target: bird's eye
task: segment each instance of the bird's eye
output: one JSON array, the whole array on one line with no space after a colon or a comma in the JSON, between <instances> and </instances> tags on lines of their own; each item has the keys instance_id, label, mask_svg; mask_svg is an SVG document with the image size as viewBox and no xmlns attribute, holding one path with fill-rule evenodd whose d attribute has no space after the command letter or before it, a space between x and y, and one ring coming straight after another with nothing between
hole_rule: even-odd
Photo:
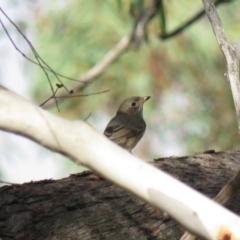
<instances>
[{"instance_id":1,"label":"bird's eye","mask_svg":"<svg viewBox=\"0 0 240 240\"><path fill-rule=\"evenodd\" d=\"M137 106L136 105L136 102L132 102L131 105L133 107Z\"/></svg>"}]
</instances>

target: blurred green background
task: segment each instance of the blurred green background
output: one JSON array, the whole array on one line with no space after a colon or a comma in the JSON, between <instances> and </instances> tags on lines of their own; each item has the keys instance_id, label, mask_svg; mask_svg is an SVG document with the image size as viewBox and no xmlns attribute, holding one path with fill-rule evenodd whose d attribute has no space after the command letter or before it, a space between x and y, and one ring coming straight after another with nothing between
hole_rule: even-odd
<instances>
[{"instance_id":1,"label":"blurred green background","mask_svg":"<svg viewBox=\"0 0 240 240\"><path fill-rule=\"evenodd\" d=\"M224 150L240 148L236 117L229 83L226 77L226 62L213 33L212 28L205 15L176 36L163 40L160 36L170 33L203 10L202 1L144 0L117 1L109 0L57 0L53 1L39 0L0 0L0 6L26 36L43 59L58 73L78 79L103 59L106 54L113 49L120 40L132 32L137 21L154 2L162 3L146 26L143 42L137 47L130 46L99 76L74 94L88 94L110 89L107 93L84 97L63 99L59 100L60 113L54 103L48 110L67 119L74 120L84 120L91 113L87 121L102 133L108 122L115 114L121 102L128 97L136 95L143 96L150 95L151 99L144 105L144 117L148 127L143 138L133 150L133 154L145 160L176 155L189 155L211 149ZM83 169L60 155L48 150L25 138L0 131L0 176L2 180L18 183L49 178L61 178L80 171ZM0 83L23 97L40 104L52 95L48 81L42 69L28 61L13 47L2 27L0 33L0 52L2 57L0 61ZM240 56L240 0L216 0L221 3L217 8L229 41L236 46L238 56ZM18 48L33 60L34 58L28 45L15 28L2 14L1 20ZM75 82L61 78L65 86L70 90ZM55 88L57 81L53 74L48 74ZM62 87L57 94L67 94Z\"/></svg>"},{"instance_id":2,"label":"blurred green background","mask_svg":"<svg viewBox=\"0 0 240 240\"><path fill-rule=\"evenodd\" d=\"M154 17L148 24L145 39L137 49L129 48L97 78L77 93L91 93L109 89L110 92L98 95L79 98L64 99L59 101L60 115L68 119L84 119L91 113L90 117L87 121L102 132L108 122L114 115L120 103L127 97L135 95L143 96L148 95L152 97L144 106L144 117L147 123L147 130L143 138L132 154L148 160L164 156L190 154L210 149L223 150L239 148L239 138L235 112L229 83L224 75L226 71L226 65L224 57L216 41L210 24L206 16L197 21L176 36L165 40L160 40L159 35L163 33L165 27L167 33L177 28L194 16L203 8L201 1L173 1L164 1L164 12L159 10ZM142 11L150 5L151 1L136 0L132 1L92 0L88 1L80 0L59 1L47 2L39 7L35 6L34 11L35 47L43 59L57 72L76 79L86 72L101 60L107 52L111 50L122 37L129 34L135 24L132 12ZM240 1L234 0L217 7L226 33L230 42L238 47L240 36ZM41 103L51 95L51 91L43 71L39 68L32 83L32 94L37 102ZM62 79L65 85L70 89L74 82ZM56 105L48 110L57 113ZM56 82L55 77L51 76L52 82ZM166 24L163 24L163 17Z\"/></svg>"},{"instance_id":3,"label":"blurred green background","mask_svg":"<svg viewBox=\"0 0 240 240\"><path fill-rule=\"evenodd\" d=\"M136 150L138 156L149 159L166 155L191 154L209 149L224 150L238 148L239 144L236 119L229 83L224 75L226 68L225 60L215 38L208 20L205 16L194 23L180 34L164 41L158 37L163 31L161 20L163 16L160 10L148 24L146 33L148 41L144 41L138 49L129 49L104 71L101 76L85 87L80 93L90 93L110 89L109 93L87 97L61 100L60 108L62 116L71 119L83 119L91 112L88 122L98 126L102 132L109 119L114 116L117 108L123 99L133 95L151 95L152 99L145 104L144 115L148 127L147 132ZM37 12L36 17L37 48L42 57L58 72L76 79L100 61L107 52L112 49L119 40L130 32L135 22L129 10L134 6L138 10L143 10L148 7L151 1L120 1L70 0L61 5L57 5L58 1L51 1L51 5L44 10ZM166 23L166 32L169 32L180 26L203 8L201 1L164 1L164 15ZM232 1L217 7L230 43L237 45L240 39L240 1ZM33 94L39 103L51 95L49 86L43 72L39 68L37 79L33 85ZM63 80L66 85L70 87L72 83L68 80ZM52 106L51 111L56 111L56 107Z\"/></svg>"}]
</instances>

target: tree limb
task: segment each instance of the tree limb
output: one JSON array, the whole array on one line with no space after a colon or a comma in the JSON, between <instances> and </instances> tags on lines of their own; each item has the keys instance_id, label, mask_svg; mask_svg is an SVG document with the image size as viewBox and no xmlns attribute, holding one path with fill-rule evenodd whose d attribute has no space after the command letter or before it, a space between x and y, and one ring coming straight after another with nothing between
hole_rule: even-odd
<instances>
[{"instance_id":1,"label":"tree limb","mask_svg":"<svg viewBox=\"0 0 240 240\"><path fill-rule=\"evenodd\" d=\"M211 24L217 41L225 57L227 66L227 77L230 83L232 93L236 112L238 124L238 131L240 134L240 93L239 72L239 63L236 52L235 47L231 45L228 41L222 25L221 19L220 18L212 1L210 0L202 0L206 13Z\"/></svg>"},{"instance_id":2,"label":"tree limb","mask_svg":"<svg viewBox=\"0 0 240 240\"><path fill-rule=\"evenodd\" d=\"M75 92L85 86L86 83L89 82L100 75L111 63L115 60L129 47L131 40L131 35L127 35L129 36L124 36L116 45L116 46L107 53L101 61L97 63L94 67L81 76L80 76L78 80L82 82L76 82L71 86L68 88ZM44 108L48 108L54 105L54 101L52 99L45 103ZM56 97L62 97L66 95L66 93L61 93Z\"/></svg>"}]
</instances>

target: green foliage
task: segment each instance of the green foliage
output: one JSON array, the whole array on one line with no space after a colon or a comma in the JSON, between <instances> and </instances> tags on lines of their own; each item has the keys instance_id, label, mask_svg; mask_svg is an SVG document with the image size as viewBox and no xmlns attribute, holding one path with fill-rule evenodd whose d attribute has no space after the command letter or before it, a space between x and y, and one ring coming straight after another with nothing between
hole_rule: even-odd
<instances>
[{"instance_id":1,"label":"green foliage","mask_svg":"<svg viewBox=\"0 0 240 240\"><path fill-rule=\"evenodd\" d=\"M178 35L166 41L161 41L158 37L159 33L166 33L178 27L203 8L200 2L184 0L185 1L164 1L154 19L147 25L149 44L143 43L139 49L134 51L130 48L123 54L99 77L79 92L88 93L110 89L110 93L83 98L63 100L60 106L62 115L71 119L79 118L83 119L91 112L90 122L97 126L104 120L106 125L109 118L113 116L120 102L128 96L139 95L151 95L152 99L146 104L144 114L148 126L148 130L138 149L138 155L151 157L169 154L183 154L210 149L223 150L239 147L236 118L229 85L225 76L226 68L225 60L218 46L209 23L206 17L198 21ZM71 0L63 6L58 6L57 2L49 9L38 16L36 28L38 43L37 49L43 58L58 72L73 78L77 78L99 62L107 52L111 50L122 37L129 34L134 25L134 20L130 13L133 7L137 5L141 10L148 5L150 1L97 1ZM231 42L239 42L240 1L233 1L218 7L225 30ZM42 102L51 95L50 89L44 76L39 69L39 73L33 87L33 91L38 101ZM65 86L71 86L72 82L64 79Z\"/></svg>"}]
</instances>

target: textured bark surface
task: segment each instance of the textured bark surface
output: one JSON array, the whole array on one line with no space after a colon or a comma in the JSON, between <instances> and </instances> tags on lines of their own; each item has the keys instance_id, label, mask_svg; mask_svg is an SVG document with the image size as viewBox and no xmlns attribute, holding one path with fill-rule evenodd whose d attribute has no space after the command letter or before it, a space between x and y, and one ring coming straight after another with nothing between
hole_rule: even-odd
<instances>
[{"instance_id":1,"label":"textured bark surface","mask_svg":"<svg viewBox=\"0 0 240 240\"><path fill-rule=\"evenodd\" d=\"M184 231L177 223L167 218L159 211L116 186L90 172L83 172L85 173L73 175L67 178L59 180L46 180L19 185L5 186L0 188L0 239L10 239L84 239L137 239L141 240L146 239L179 239ZM240 151L229 151L227 152L212 152L199 154L189 157L178 157L158 159L152 164L207 195L213 198L240 167ZM228 208L239 214L240 212L240 193L237 193L230 203L228 204Z\"/></svg>"}]
</instances>

